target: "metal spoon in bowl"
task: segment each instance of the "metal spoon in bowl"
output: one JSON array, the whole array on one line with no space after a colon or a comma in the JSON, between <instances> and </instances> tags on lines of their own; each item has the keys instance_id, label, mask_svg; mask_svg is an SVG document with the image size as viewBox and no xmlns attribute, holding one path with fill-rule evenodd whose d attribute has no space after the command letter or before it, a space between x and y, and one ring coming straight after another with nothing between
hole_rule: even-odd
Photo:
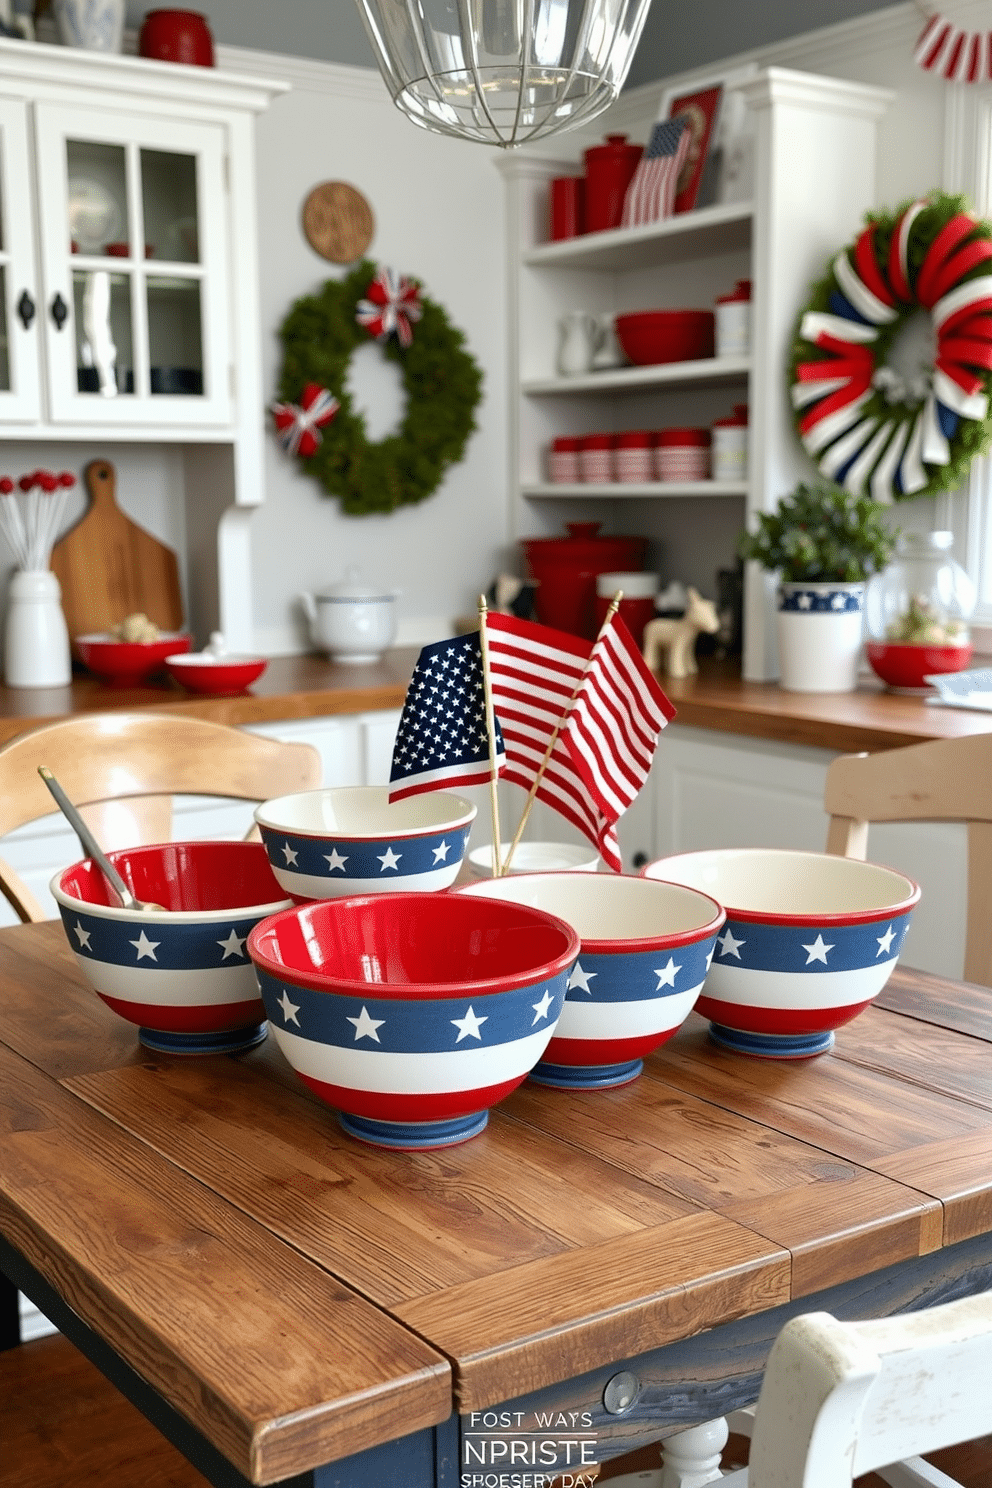
<instances>
[{"instance_id":1,"label":"metal spoon in bowl","mask_svg":"<svg viewBox=\"0 0 992 1488\"><path fill-rule=\"evenodd\" d=\"M119 873L103 852L87 825L47 766L38 766L38 772L66 818L76 833L84 852L97 864L120 900L122 908L129 911L163 911L165 906L152 902L138 900L127 886Z\"/></svg>"}]
</instances>

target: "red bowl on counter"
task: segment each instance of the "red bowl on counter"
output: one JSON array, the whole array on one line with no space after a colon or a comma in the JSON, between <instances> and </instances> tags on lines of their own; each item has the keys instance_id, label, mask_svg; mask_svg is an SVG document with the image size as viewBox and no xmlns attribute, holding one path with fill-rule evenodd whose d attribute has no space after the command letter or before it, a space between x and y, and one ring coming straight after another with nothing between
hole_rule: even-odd
<instances>
[{"instance_id":1,"label":"red bowl on counter","mask_svg":"<svg viewBox=\"0 0 992 1488\"><path fill-rule=\"evenodd\" d=\"M952 673L965 669L970 663L973 652L972 645L913 645L869 640L866 644L867 658L877 676L891 688L927 692L931 686L925 681L926 675Z\"/></svg>"},{"instance_id":2,"label":"red bowl on counter","mask_svg":"<svg viewBox=\"0 0 992 1488\"><path fill-rule=\"evenodd\" d=\"M654 310L616 316L615 322L616 334L623 352L632 363L640 365L696 360L715 356L714 312L709 310Z\"/></svg>"},{"instance_id":3,"label":"red bowl on counter","mask_svg":"<svg viewBox=\"0 0 992 1488\"><path fill-rule=\"evenodd\" d=\"M263 674L267 666L267 658L245 655L215 656L205 653L170 654L165 661L166 670L173 679L192 692L216 695L235 695L241 693Z\"/></svg>"},{"instance_id":4,"label":"red bowl on counter","mask_svg":"<svg viewBox=\"0 0 992 1488\"><path fill-rule=\"evenodd\" d=\"M187 634L165 633L155 642L123 642L110 635L96 633L76 636L75 643L79 656L86 668L105 681L119 686L136 685L163 668L166 657L190 650L193 638Z\"/></svg>"}]
</instances>

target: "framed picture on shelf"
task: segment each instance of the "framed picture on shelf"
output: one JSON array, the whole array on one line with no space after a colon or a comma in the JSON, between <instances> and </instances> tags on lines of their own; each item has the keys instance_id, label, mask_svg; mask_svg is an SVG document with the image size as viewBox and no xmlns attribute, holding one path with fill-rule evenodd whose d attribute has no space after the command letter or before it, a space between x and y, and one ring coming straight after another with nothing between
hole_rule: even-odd
<instances>
[{"instance_id":1,"label":"framed picture on shelf","mask_svg":"<svg viewBox=\"0 0 992 1488\"><path fill-rule=\"evenodd\" d=\"M743 125L744 99L736 89L737 85L757 72L756 64L746 64L725 75L699 80L693 84L669 89L663 94L658 121L680 117L686 118L690 134L689 150L676 186L674 212L678 214L715 203L723 198L723 158L731 141L727 135L737 136Z\"/></svg>"}]
</instances>

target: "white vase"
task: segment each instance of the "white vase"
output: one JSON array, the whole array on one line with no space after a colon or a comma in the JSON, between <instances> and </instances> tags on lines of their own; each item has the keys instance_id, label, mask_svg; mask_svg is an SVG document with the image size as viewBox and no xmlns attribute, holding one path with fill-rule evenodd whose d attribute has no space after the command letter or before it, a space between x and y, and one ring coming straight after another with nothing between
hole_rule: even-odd
<instances>
[{"instance_id":1,"label":"white vase","mask_svg":"<svg viewBox=\"0 0 992 1488\"><path fill-rule=\"evenodd\" d=\"M121 52L126 7L125 0L53 0L53 8L61 40L67 46L103 52Z\"/></svg>"},{"instance_id":2,"label":"white vase","mask_svg":"<svg viewBox=\"0 0 992 1488\"><path fill-rule=\"evenodd\" d=\"M14 573L9 582L5 636L5 680L8 687L44 687L67 686L71 680L71 659L68 632L61 604L61 590L55 574L48 570L23 570Z\"/></svg>"},{"instance_id":3,"label":"white vase","mask_svg":"<svg viewBox=\"0 0 992 1488\"><path fill-rule=\"evenodd\" d=\"M779 685L786 690L798 692L850 692L856 688L863 633L863 583L835 582L824 583L804 582L782 582L778 594L778 629L780 672Z\"/></svg>"}]
</instances>

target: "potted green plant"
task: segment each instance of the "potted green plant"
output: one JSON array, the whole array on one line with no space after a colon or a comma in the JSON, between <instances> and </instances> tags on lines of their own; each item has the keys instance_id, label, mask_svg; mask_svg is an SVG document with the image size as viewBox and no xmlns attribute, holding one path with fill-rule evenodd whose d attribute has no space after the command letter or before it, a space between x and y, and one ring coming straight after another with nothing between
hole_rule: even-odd
<instances>
[{"instance_id":1,"label":"potted green plant","mask_svg":"<svg viewBox=\"0 0 992 1488\"><path fill-rule=\"evenodd\" d=\"M795 691L849 691L855 688L862 636L862 613L865 582L889 562L897 534L887 525L883 507L867 496L855 495L833 484L798 485L773 512L758 513L755 529L742 533L738 551L779 576L778 604L781 687Z\"/></svg>"}]
</instances>

